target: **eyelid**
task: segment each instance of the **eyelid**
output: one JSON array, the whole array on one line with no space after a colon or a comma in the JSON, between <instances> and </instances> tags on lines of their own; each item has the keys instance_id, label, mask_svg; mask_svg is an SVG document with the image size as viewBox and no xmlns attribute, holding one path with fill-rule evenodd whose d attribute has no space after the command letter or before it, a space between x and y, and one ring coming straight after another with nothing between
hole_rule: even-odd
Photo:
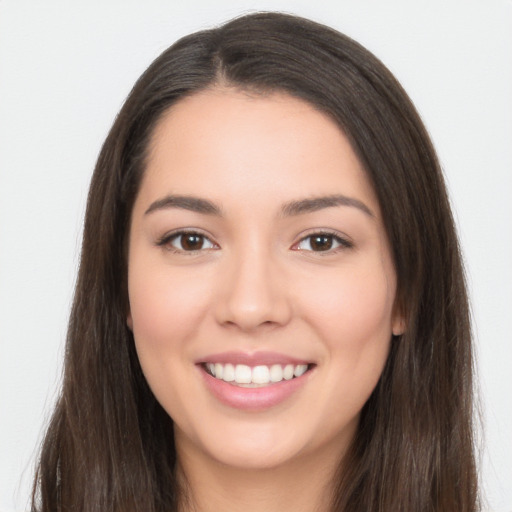
<instances>
[{"instance_id":1,"label":"eyelid","mask_svg":"<svg viewBox=\"0 0 512 512\"><path fill-rule=\"evenodd\" d=\"M218 244L214 241L212 236L206 233L202 229L196 228L177 228L177 229L167 232L156 240L155 245L166 249L172 252L181 253L196 254L199 252L210 250L215 250L220 248ZM214 247L210 248L187 251L173 247L169 247L168 244L174 239L182 235L189 235L191 234L200 236L209 241Z\"/></svg>"},{"instance_id":2,"label":"eyelid","mask_svg":"<svg viewBox=\"0 0 512 512\"><path fill-rule=\"evenodd\" d=\"M338 231L330 229L315 228L301 234L299 240L292 245L291 250L310 252L321 255L325 255L335 253L339 251L353 248L354 244L348 236ZM297 246L309 238L311 238L315 236L331 236L340 246L323 251L316 251L305 249L299 249Z\"/></svg>"},{"instance_id":3,"label":"eyelid","mask_svg":"<svg viewBox=\"0 0 512 512\"><path fill-rule=\"evenodd\" d=\"M301 233L300 238L291 246L291 250L309 252L328 255L342 250L353 248L354 244L348 236L338 231L326 228L315 228L308 231ZM216 250L221 248L214 240L212 236L208 234L199 228L177 228L177 229L167 232L156 240L155 246L166 248L170 241L183 235L191 234L200 236L207 240L213 247L202 249L188 251L173 247L167 247L168 250L172 252L192 254L208 250ZM339 245L336 247L328 249L324 251L315 251L311 249L303 249L297 248L301 243L315 236L328 236L333 238Z\"/></svg>"}]
</instances>

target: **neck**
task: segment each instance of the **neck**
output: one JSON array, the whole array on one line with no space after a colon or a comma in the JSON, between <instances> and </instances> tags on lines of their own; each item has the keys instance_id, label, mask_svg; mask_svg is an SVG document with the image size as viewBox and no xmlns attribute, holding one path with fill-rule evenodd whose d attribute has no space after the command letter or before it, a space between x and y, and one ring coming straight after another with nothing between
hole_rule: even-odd
<instances>
[{"instance_id":1,"label":"neck","mask_svg":"<svg viewBox=\"0 0 512 512\"><path fill-rule=\"evenodd\" d=\"M333 479L338 467L341 454L332 452L332 447L326 447L325 453L316 452L313 456L305 456L281 466L269 468L241 468L228 466L216 460L207 457L202 453L192 450L178 450L178 478L184 491L178 512L238 512L242 510L246 512L329 512L332 501Z\"/></svg>"}]
</instances>

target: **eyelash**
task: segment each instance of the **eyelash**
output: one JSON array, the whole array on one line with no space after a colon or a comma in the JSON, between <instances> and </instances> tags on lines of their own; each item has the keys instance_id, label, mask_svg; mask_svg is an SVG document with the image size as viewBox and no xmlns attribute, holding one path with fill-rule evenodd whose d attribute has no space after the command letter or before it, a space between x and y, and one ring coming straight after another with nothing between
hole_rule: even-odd
<instances>
[{"instance_id":1,"label":"eyelash","mask_svg":"<svg viewBox=\"0 0 512 512\"><path fill-rule=\"evenodd\" d=\"M156 245L165 248L171 252L183 254L185 253L194 254L204 250L210 250L219 248L209 237L197 230L182 230L166 234L156 241ZM296 243L291 248L292 250L309 252L323 254L330 254L347 249L350 249L354 247L353 243L347 239L340 236L337 232L325 231L316 231L304 236ZM181 241L181 248L174 247L171 242L187 235L199 237L203 243L208 242L212 246L206 248L202 247L198 249L192 249L188 250L184 248ZM326 250L300 249L299 246L309 239L309 247L311 247L311 242L314 237L318 238L323 237L330 239L331 245L338 244L335 248L329 246Z\"/></svg>"},{"instance_id":2,"label":"eyelash","mask_svg":"<svg viewBox=\"0 0 512 512\"><path fill-rule=\"evenodd\" d=\"M298 251L303 250L306 252L312 252L321 255L326 255L353 248L354 244L349 240L341 236L336 232L325 230L320 231L315 231L304 236L296 243L291 248ZM312 238L321 238L322 236L331 240L331 245L338 244L336 247L330 247L325 250L321 250L315 251L311 249L301 249L298 247L309 239L309 247L311 247Z\"/></svg>"},{"instance_id":3,"label":"eyelash","mask_svg":"<svg viewBox=\"0 0 512 512\"><path fill-rule=\"evenodd\" d=\"M215 243L210 240L210 238L201 232L196 230L181 230L163 235L156 243L157 246L162 247L174 253L185 253L194 254L204 250L210 250L218 247ZM195 249L188 249L173 247L172 242L186 236L195 236L201 238L203 246L206 241L210 243L212 247ZM183 241L181 243L182 246Z\"/></svg>"}]
</instances>

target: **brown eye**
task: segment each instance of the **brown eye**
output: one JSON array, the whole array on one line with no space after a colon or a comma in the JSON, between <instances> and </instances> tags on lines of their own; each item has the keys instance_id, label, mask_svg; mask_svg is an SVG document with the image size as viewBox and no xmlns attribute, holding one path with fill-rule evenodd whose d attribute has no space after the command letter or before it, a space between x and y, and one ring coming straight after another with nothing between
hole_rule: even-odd
<instances>
[{"instance_id":1,"label":"brown eye","mask_svg":"<svg viewBox=\"0 0 512 512\"><path fill-rule=\"evenodd\" d=\"M171 249L177 252L190 252L211 249L215 248L215 244L208 238L204 235L194 232L179 232L181 233L176 233L169 237L166 237L160 241L158 245L167 246Z\"/></svg>"},{"instance_id":2,"label":"brown eye","mask_svg":"<svg viewBox=\"0 0 512 512\"><path fill-rule=\"evenodd\" d=\"M326 251L332 248L333 244L333 235L316 235L311 237L310 238L310 246L313 251Z\"/></svg>"},{"instance_id":3,"label":"brown eye","mask_svg":"<svg viewBox=\"0 0 512 512\"><path fill-rule=\"evenodd\" d=\"M334 252L338 249L349 248L353 247L353 243L337 235L329 233L315 233L304 238L295 246L297 250L317 252L326 252L330 251Z\"/></svg>"},{"instance_id":4,"label":"brown eye","mask_svg":"<svg viewBox=\"0 0 512 512\"><path fill-rule=\"evenodd\" d=\"M199 250L203 247L204 239L203 235L193 234L183 234L178 237L180 240L182 250L190 251Z\"/></svg>"}]
</instances>

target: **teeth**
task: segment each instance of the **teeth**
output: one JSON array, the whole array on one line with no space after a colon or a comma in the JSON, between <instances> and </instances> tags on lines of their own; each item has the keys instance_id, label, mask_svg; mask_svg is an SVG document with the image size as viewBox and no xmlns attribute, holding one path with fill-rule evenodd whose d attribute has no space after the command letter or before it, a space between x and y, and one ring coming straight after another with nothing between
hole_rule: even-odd
<instances>
[{"instance_id":1,"label":"teeth","mask_svg":"<svg viewBox=\"0 0 512 512\"><path fill-rule=\"evenodd\" d=\"M279 382L284 379L283 378L283 369L281 365L275 364L277 365L273 365L270 369L270 378L271 382L276 383L274 382Z\"/></svg>"},{"instance_id":2,"label":"teeth","mask_svg":"<svg viewBox=\"0 0 512 512\"><path fill-rule=\"evenodd\" d=\"M266 366L258 366L253 368L252 373L252 382L256 384L266 384L270 382L270 371L268 367Z\"/></svg>"},{"instance_id":3,"label":"teeth","mask_svg":"<svg viewBox=\"0 0 512 512\"><path fill-rule=\"evenodd\" d=\"M251 383L251 369L249 366L243 365L236 365L235 370L235 382L241 384L247 384ZM220 377L216 377L218 378L222 378L222 376Z\"/></svg>"},{"instance_id":4,"label":"teeth","mask_svg":"<svg viewBox=\"0 0 512 512\"><path fill-rule=\"evenodd\" d=\"M290 380L293 378L294 374L294 366L290 364L288 365L286 365L283 371L283 376L285 380Z\"/></svg>"},{"instance_id":5,"label":"teeth","mask_svg":"<svg viewBox=\"0 0 512 512\"><path fill-rule=\"evenodd\" d=\"M266 385L270 383L275 383L301 376L309 369L307 364L294 365L292 364L283 365L275 364L269 367L265 365L261 365L253 367L241 364L235 365L229 363L225 364L217 363L207 363L205 366L210 374L218 379L242 385Z\"/></svg>"},{"instance_id":6,"label":"teeth","mask_svg":"<svg viewBox=\"0 0 512 512\"><path fill-rule=\"evenodd\" d=\"M297 365L294 369L294 375L295 377L299 377L305 373L307 369L307 365Z\"/></svg>"},{"instance_id":7,"label":"teeth","mask_svg":"<svg viewBox=\"0 0 512 512\"><path fill-rule=\"evenodd\" d=\"M224 367L223 372L222 379L227 382L233 382L235 379L235 367L231 364L226 364Z\"/></svg>"},{"instance_id":8,"label":"teeth","mask_svg":"<svg viewBox=\"0 0 512 512\"><path fill-rule=\"evenodd\" d=\"M216 363L215 366L215 374L216 378L221 379L223 379L223 365L219 363Z\"/></svg>"}]
</instances>

